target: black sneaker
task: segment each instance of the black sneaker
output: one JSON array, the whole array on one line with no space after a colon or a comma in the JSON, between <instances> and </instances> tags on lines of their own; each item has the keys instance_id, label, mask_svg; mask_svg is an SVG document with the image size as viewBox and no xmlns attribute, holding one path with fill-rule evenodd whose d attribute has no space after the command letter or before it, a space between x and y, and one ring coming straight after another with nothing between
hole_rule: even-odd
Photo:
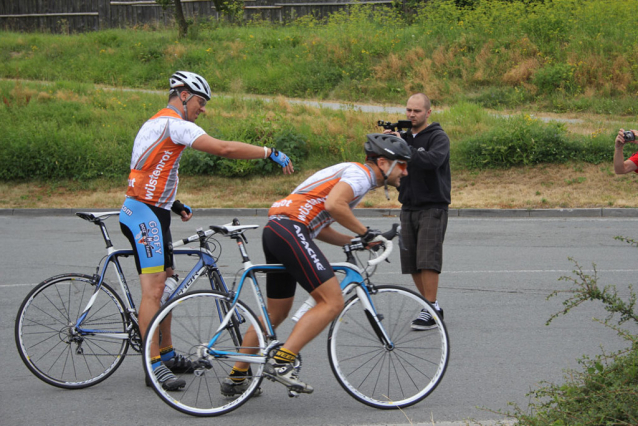
<instances>
[{"instance_id":1,"label":"black sneaker","mask_svg":"<svg viewBox=\"0 0 638 426\"><path fill-rule=\"evenodd\" d=\"M243 394L248 388L251 383L252 379L247 378L241 381L234 381L228 377L221 382L220 389L222 395L228 397L232 397ZM253 397L261 395L262 390L259 386L252 395Z\"/></svg>"},{"instance_id":2,"label":"black sneaker","mask_svg":"<svg viewBox=\"0 0 638 426\"><path fill-rule=\"evenodd\" d=\"M166 366L162 364L157 368L153 372L157 380L162 386L166 390L171 391L175 391L184 388L186 384L185 380L177 378ZM148 377L146 377L146 385L151 387L151 383Z\"/></svg>"},{"instance_id":3,"label":"black sneaker","mask_svg":"<svg viewBox=\"0 0 638 426\"><path fill-rule=\"evenodd\" d=\"M194 369L192 363L190 359L180 354L175 354L177 355L167 361L162 363L175 374L180 374L193 373Z\"/></svg>"},{"instance_id":4,"label":"black sneaker","mask_svg":"<svg viewBox=\"0 0 638 426\"><path fill-rule=\"evenodd\" d=\"M278 363L272 358L266 362L264 369L264 376L274 381L280 382L291 390L300 393L311 393L315 390L311 386L303 382L298 379L299 368L297 368L291 363Z\"/></svg>"},{"instance_id":5,"label":"black sneaker","mask_svg":"<svg viewBox=\"0 0 638 426\"><path fill-rule=\"evenodd\" d=\"M427 310L422 309L419 315L416 319L412 321L411 328L414 330L427 330L432 329L438 327L435 321ZM437 308L437 312L441 319L443 319L443 309L438 310Z\"/></svg>"}]
</instances>

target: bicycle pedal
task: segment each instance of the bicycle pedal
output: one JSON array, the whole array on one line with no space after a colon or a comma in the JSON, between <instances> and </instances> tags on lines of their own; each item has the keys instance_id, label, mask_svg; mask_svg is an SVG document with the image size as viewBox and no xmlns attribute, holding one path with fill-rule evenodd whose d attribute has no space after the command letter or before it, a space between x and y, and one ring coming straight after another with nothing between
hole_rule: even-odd
<instances>
[{"instance_id":1,"label":"bicycle pedal","mask_svg":"<svg viewBox=\"0 0 638 426\"><path fill-rule=\"evenodd\" d=\"M193 362L193 367L197 370L210 369L213 367L210 361L206 359L200 359Z\"/></svg>"},{"instance_id":2,"label":"bicycle pedal","mask_svg":"<svg viewBox=\"0 0 638 426\"><path fill-rule=\"evenodd\" d=\"M297 385L293 385L288 387L290 393L295 394L292 396L299 396L300 393L305 393L309 394L313 392L314 389L311 388L307 389L301 386Z\"/></svg>"}]
</instances>

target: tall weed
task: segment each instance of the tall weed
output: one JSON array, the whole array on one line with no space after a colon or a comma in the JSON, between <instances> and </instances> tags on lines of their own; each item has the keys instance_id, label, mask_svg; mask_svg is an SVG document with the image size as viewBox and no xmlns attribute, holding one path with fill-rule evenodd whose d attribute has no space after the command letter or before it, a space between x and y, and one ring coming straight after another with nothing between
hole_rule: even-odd
<instances>
[{"instance_id":1,"label":"tall weed","mask_svg":"<svg viewBox=\"0 0 638 426\"><path fill-rule=\"evenodd\" d=\"M629 321L634 327L638 322L638 316L635 310L637 295L629 284L629 297L622 298L614 285L600 287L595 265L593 276L587 273L576 263L575 276L559 278L574 284L568 291L554 291L548 298L566 293L570 296L563 302L564 309L550 318L549 323L560 315L564 315L580 305L590 301L601 302L609 315L605 320L597 320L613 330L627 342L629 348L613 353L604 353L591 358L584 355L579 361L582 367L581 371L570 370L564 375L564 384L543 383L541 387L528 393L531 399L528 409L524 410L514 404L514 413L501 413L517 419L517 424L534 426L575 424L582 425L633 425L638 423L638 338L629 330L619 326ZM622 237L615 237L628 242L635 243Z\"/></svg>"}]
</instances>

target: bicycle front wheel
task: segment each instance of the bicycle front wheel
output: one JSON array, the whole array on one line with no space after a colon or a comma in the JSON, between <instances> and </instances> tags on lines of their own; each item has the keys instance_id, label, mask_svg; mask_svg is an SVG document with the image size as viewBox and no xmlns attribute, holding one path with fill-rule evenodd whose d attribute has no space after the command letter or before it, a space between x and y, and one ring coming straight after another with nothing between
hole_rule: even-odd
<instances>
[{"instance_id":1,"label":"bicycle front wheel","mask_svg":"<svg viewBox=\"0 0 638 426\"><path fill-rule=\"evenodd\" d=\"M126 316L122 301L115 291L103 283L80 329L76 327L77 321L95 292L96 285L91 276L79 274L64 274L47 279L32 290L24 300L17 314L15 326L15 340L18 351L24 363L35 376L47 383L61 388L74 389L84 388L97 384L109 377L123 362L129 343L128 338L118 338L106 335L109 333L118 333L121 337L125 337L126 329Z\"/></svg>"},{"instance_id":2,"label":"bicycle front wheel","mask_svg":"<svg viewBox=\"0 0 638 426\"><path fill-rule=\"evenodd\" d=\"M346 303L344 309L331 325L328 341L328 354L332 371L344 390L357 400L372 407L383 409L396 409L410 406L424 399L437 387L445 372L449 357L449 343L447 331L443 322L429 303L415 292L396 286L379 286L376 293L370 295L370 300L383 329L390 340L389 344L383 341L383 332L377 326L371 313L366 310L360 298L356 295ZM413 331L410 324L423 308L431 313L437 324L436 328L426 331Z\"/></svg>"},{"instance_id":3,"label":"bicycle front wheel","mask_svg":"<svg viewBox=\"0 0 638 426\"><path fill-rule=\"evenodd\" d=\"M249 308L239 300L233 310L231 320L225 327L220 328L222 321L231 308L231 304L226 294L212 291L197 291L188 293L168 302L155 316L149 327L143 350L144 366L148 380L159 397L170 406L182 412L196 416L217 416L233 410L245 403L255 392L259 392L264 364L265 346L265 338L259 321ZM165 320L171 321L170 326L173 347L177 353L186 356L195 368L183 374L176 374L177 378L185 381L185 386L178 390L167 390L155 379L151 364L151 349L154 337L160 328L160 323ZM235 362L240 360L240 352L254 352L257 356L244 355L241 359L250 363L249 375L240 386L234 386L228 378ZM257 342L254 346L248 347L242 344L251 328ZM211 347L211 341L219 330L221 333Z\"/></svg>"}]
</instances>

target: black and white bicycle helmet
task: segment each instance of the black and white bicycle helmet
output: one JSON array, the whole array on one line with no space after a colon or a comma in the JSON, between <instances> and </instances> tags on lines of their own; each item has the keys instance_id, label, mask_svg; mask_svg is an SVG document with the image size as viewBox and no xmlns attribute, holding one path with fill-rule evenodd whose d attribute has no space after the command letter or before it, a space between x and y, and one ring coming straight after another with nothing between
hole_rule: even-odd
<instances>
[{"instance_id":1,"label":"black and white bicycle helmet","mask_svg":"<svg viewBox=\"0 0 638 426\"><path fill-rule=\"evenodd\" d=\"M367 139L364 145L365 152L368 158L384 157L390 160L409 161L411 160L411 150L408 144L402 139L393 135L375 133L366 135Z\"/></svg>"},{"instance_id":2,"label":"black and white bicycle helmet","mask_svg":"<svg viewBox=\"0 0 638 426\"><path fill-rule=\"evenodd\" d=\"M179 91L179 88L185 87L193 94L200 96L208 101L211 99L211 93L210 86L204 78L197 74L185 71L176 71L170 78L170 89L171 93L175 93Z\"/></svg>"}]
</instances>

